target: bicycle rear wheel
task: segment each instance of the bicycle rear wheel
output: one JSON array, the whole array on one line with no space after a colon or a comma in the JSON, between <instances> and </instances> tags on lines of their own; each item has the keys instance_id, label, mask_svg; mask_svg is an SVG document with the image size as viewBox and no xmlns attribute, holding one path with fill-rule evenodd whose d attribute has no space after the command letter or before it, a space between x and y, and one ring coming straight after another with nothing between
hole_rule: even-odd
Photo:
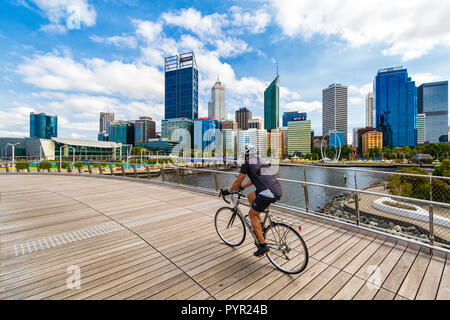
<instances>
[{"instance_id":1,"label":"bicycle rear wheel","mask_svg":"<svg viewBox=\"0 0 450 320\"><path fill-rule=\"evenodd\" d=\"M244 242L246 234L246 230L244 222L239 214L229 207L224 207L219 209L216 213L215 218L215 227L217 232L219 236L227 245L232 246L239 246Z\"/></svg>"},{"instance_id":2,"label":"bicycle rear wheel","mask_svg":"<svg viewBox=\"0 0 450 320\"><path fill-rule=\"evenodd\" d=\"M266 254L268 258L275 267L281 271L290 274L296 274L301 272L306 268L308 261L308 252L306 244L298 232L288 225L281 223L273 223L264 230L264 235L266 242L270 248L270 252Z\"/></svg>"}]
</instances>

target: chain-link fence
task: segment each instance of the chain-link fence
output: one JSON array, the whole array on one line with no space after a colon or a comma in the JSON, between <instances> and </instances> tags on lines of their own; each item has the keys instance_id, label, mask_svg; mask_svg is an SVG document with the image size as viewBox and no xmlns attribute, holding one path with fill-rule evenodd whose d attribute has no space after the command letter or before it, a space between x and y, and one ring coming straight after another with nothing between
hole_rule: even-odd
<instances>
[{"instance_id":1,"label":"chain-link fence","mask_svg":"<svg viewBox=\"0 0 450 320\"><path fill-rule=\"evenodd\" d=\"M280 166L277 170L277 176L282 186L283 196L278 205L343 221L383 232L445 247L450 249L450 178L431 176L421 169L413 169L414 174L410 172L398 172L306 166ZM21 162L15 164L14 171L21 172L83 174L119 176L153 180L164 183L175 184L212 191L230 187L238 173L234 168L225 166L215 170L172 166L131 164L107 162L86 162L42 161L37 163ZM12 168L6 169L2 172L12 173Z\"/></svg>"}]
</instances>

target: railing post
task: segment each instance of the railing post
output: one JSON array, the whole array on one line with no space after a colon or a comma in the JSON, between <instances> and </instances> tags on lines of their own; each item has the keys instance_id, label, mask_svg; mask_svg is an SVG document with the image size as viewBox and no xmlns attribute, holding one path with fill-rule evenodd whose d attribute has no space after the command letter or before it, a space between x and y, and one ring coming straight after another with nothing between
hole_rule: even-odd
<instances>
[{"instance_id":1,"label":"railing post","mask_svg":"<svg viewBox=\"0 0 450 320\"><path fill-rule=\"evenodd\" d=\"M59 162L58 161L57 166L58 173L61 173L61 166Z\"/></svg>"},{"instance_id":2,"label":"railing post","mask_svg":"<svg viewBox=\"0 0 450 320\"><path fill-rule=\"evenodd\" d=\"M92 169L90 163L87 163L89 174L92 174Z\"/></svg>"},{"instance_id":3,"label":"railing post","mask_svg":"<svg viewBox=\"0 0 450 320\"><path fill-rule=\"evenodd\" d=\"M181 169L177 167L176 169L178 181L178 184L182 184L181 173Z\"/></svg>"},{"instance_id":4,"label":"railing post","mask_svg":"<svg viewBox=\"0 0 450 320\"><path fill-rule=\"evenodd\" d=\"M137 170L137 165L135 164L132 165L134 173L134 177L137 178L138 177Z\"/></svg>"},{"instance_id":5,"label":"railing post","mask_svg":"<svg viewBox=\"0 0 450 320\"><path fill-rule=\"evenodd\" d=\"M67 162L67 171L68 173L72 173L72 169L70 165L70 162Z\"/></svg>"},{"instance_id":6,"label":"railing post","mask_svg":"<svg viewBox=\"0 0 450 320\"><path fill-rule=\"evenodd\" d=\"M113 169L112 164L109 164L109 165L111 176L114 176L114 173Z\"/></svg>"},{"instance_id":7,"label":"railing post","mask_svg":"<svg viewBox=\"0 0 450 320\"><path fill-rule=\"evenodd\" d=\"M311 212L310 211L310 206L309 197L308 186L305 184L303 184L304 194L306 209L307 213ZM307 182L306 173L306 167L304 167L304 182Z\"/></svg>"},{"instance_id":8,"label":"railing post","mask_svg":"<svg viewBox=\"0 0 450 320\"><path fill-rule=\"evenodd\" d=\"M213 173L215 185L216 191L219 191L220 190L219 186L218 179L216 172Z\"/></svg>"},{"instance_id":9,"label":"railing post","mask_svg":"<svg viewBox=\"0 0 450 320\"><path fill-rule=\"evenodd\" d=\"M160 172L162 179L163 182L165 182L165 173L164 168L162 165L160 168Z\"/></svg>"},{"instance_id":10,"label":"railing post","mask_svg":"<svg viewBox=\"0 0 450 320\"><path fill-rule=\"evenodd\" d=\"M52 165L50 162L48 168L47 166L47 170L50 174L51 172Z\"/></svg>"},{"instance_id":11,"label":"railing post","mask_svg":"<svg viewBox=\"0 0 450 320\"><path fill-rule=\"evenodd\" d=\"M121 164L121 169L123 177L124 176L126 176L125 169L124 170L124 166L125 165Z\"/></svg>"},{"instance_id":12,"label":"railing post","mask_svg":"<svg viewBox=\"0 0 450 320\"><path fill-rule=\"evenodd\" d=\"M357 226L360 226L360 218L359 201L359 197L358 192L355 192L354 196L355 198L355 206L356 222ZM354 173L354 180L355 188L357 191L357 183L356 170Z\"/></svg>"},{"instance_id":13,"label":"railing post","mask_svg":"<svg viewBox=\"0 0 450 320\"><path fill-rule=\"evenodd\" d=\"M82 172L81 165L79 164L77 165L78 171L81 175Z\"/></svg>"},{"instance_id":14,"label":"railing post","mask_svg":"<svg viewBox=\"0 0 450 320\"><path fill-rule=\"evenodd\" d=\"M150 171L150 167L147 163L146 167L147 175L148 180L150 180L151 176Z\"/></svg>"},{"instance_id":15,"label":"railing post","mask_svg":"<svg viewBox=\"0 0 450 320\"><path fill-rule=\"evenodd\" d=\"M30 165L28 161L26 164L26 168L27 172L31 172Z\"/></svg>"},{"instance_id":16,"label":"railing post","mask_svg":"<svg viewBox=\"0 0 450 320\"><path fill-rule=\"evenodd\" d=\"M433 247L434 245L434 210L433 205L429 205L429 217L430 239L430 243ZM432 184L432 177L430 177L430 201L433 201Z\"/></svg>"},{"instance_id":17,"label":"railing post","mask_svg":"<svg viewBox=\"0 0 450 320\"><path fill-rule=\"evenodd\" d=\"M39 163L36 163L37 172L40 173L41 171L40 166L39 168ZM8 168L8 164L7 167L7 172L9 172Z\"/></svg>"},{"instance_id":18,"label":"railing post","mask_svg":"<svg viewBox=\"0 0 450 320\"><path fill-rule=\"evenodd\" d=\"M97 164L99 165L99 174L102 175L103 174L102 169L102 163Z\"/></svg>"},{"instance_id":19,"label":"railing post","mask_svg":"<svg viewBox=\"0 0 450 320\"><path fill-rule=\"evenodd\" d=\"M196 170L193 171L194 177L194 182L196 187L199 188L199 185L198 174Z\"/></svg>"}]
</instances>

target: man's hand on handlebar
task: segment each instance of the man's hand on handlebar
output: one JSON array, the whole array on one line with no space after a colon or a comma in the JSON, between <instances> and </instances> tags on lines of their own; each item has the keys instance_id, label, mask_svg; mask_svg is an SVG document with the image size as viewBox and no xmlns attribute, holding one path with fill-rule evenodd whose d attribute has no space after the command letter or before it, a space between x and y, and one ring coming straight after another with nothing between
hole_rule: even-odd
<instances>
[{"instance_id":1,"label":"man's hand on handlebar","mask_svg":"<svg viewBox=\"0 0 450 320\"><path fill-rule=\"evenodd\" d=\"M221 192L220 193L222 197L225 196L229 195L231 194L229 190L230 189L221 189Z\"/></svg>"}]
</instances>

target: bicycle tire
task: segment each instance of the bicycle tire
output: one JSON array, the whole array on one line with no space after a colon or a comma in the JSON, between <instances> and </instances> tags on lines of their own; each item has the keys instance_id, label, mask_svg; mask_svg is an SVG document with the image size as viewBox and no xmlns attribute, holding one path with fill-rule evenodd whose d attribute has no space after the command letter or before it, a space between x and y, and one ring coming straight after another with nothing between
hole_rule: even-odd
<instances>
[{"instance_id":1,"label":"bicycle tire","mask_svg":"<svg viewBox=\"0 0 450 320\"><path fill-rule=\"evenodd\" d=\"M219 209L218 209L215 215L214 222L216 231L223 242L228 245L232 247L235 247L240 245L244 242L246 235L246 229L245 224L241 216L231 208L229 207L223 207ZM229 213L230 219L234 216L234 220L233 223L236 222L237 217L239 222L242 227L243 232L242 233L242 237L238 237L238 241L234 242L227 240L219 229L218 224L218 219L220 214L225 211L229 211ZM226 219L229 223L231 221L230 220Z\"/></svg>"},{"instance_id":2,"label":"bicycle tire","mask_svg":"<svg viewBox=\"0 0 450 320\"><path fill-rule=\"evenodd\" d=\"M266 228L265 227L264 233L264 237L269 246L271 250L267 255L270 262L279 270L285 273L290 274L297 274L302 272L306 267L308 263L309 257L308 250L306 244L300 234L294 229L288 225L281 223L273 223ZM287 269L275 261L274 257L276 251L274 247L270 243L270 237L268 237L268 232L272 229L277 227L281 227L285 228L291 232L292 232L292 236L296 237L299 241L302 247L304 259L297 269Z\"/></svg>"}]
</instances>

